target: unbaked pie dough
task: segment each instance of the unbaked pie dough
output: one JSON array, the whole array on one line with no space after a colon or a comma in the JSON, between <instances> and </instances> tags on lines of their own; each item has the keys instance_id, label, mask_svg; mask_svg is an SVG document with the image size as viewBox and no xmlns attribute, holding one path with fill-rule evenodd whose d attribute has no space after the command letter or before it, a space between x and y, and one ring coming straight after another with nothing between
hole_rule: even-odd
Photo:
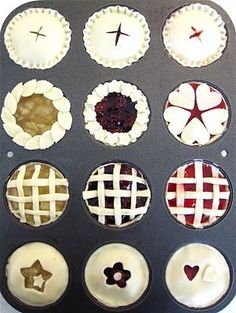
<instances>
[{"instance_id":1,"label":"unbaked pie dough","mask_svg":"<svg viewBox=\"0 0 236 313\"><path fill-rule=\"evenodd\" d=\"M181 84L173 91L169 94L164 110L164 117L169 131L175 138L186 145L195 146L203 146L212 143L222 136L227 130L229 115L229 110L227 102L221 92L214 87L206 83L198 82L187 82Z\"/></svg>"},{"instance_id":2,"label":"unbaked pie dough","mask_svg":"<svg viewBox=\"0 0 236 313\"><path fill-rule=\"evenodd\" d=\"M120 81L113 80L112 82L107 82L96 87L90 95L88 95L84 108L84 115L85 127L96 140L100 141L109 146L126 146L134 142L147 130L148 126L150 112L147 99L143 93L134 85Z\"/></svg>"},{"instance_id":3,"label":"unbaked pie dough","mask_svg":"<svg viewBox=\"0 0 236 313\"><path fill-rule=\"evenodd\" d=\"M45 163L32 162L20 166L11 176L8 180L6 187L6 198L10 211L19 221L36 227L51 223L57 220L63 213L66 207L69 198L68 181L57 169L50 165Z\"/></svg>"},{"instance_id":4,"label":"unbaked pie dough","mask_svg":"<svg viewBox=\"0 0 236 313\"><path fill-rule=\"evenodd\" d=\"M1 117L3 122L3 126L7 134L12 137L14 142L28 150L43 149L48 148L59 141L63 138L67 130L71 129L72 119L70 111L70 103L68 99L64 97L62 91L58 88L53 86L50 82L43 80L39 80L34 79L25 83L20 83L10 92L6 96L2 110Z\"/></svg>"},{"instance_id":5,"label":"unbaked pie dough","mask_svg":"<svg viewBox=\"0 0 236 313\"><path fill-rule=\"evenodd\" d=\"M215 305L227 292L230 286L230 269L223 255L217 250L209 245L198 243L193 243L182 247L173 254L167 265L165 276L167 286L172 296L180 303L191 308L200 309L207 308Z\"/></svg>"},{"instance_id":6,"label":"unbaked pie dough","mask_svg":"<svg viewBox=\"0 0 236 313\"><path fill-rule=\"evenodd\" d=\"M85 190L83 193L83 198L85 201L89 211L94 218L100 223L104 225L116 227L124 227L134 223L142 219L147 212L149 207L151 196L151 192L147 182L143 174L137 169L128 164L122 163L109 163L99 167L92 173L87 182Z\"/></svg>"},{"instance_id":7,"label":"unbaked pie dough","mask_svg":"<svg viewBox=\"0 0 236 313\"><path fill-rule=\"evenodd\" d=\"M150 276L148 265L143 255L137 250L129 245L118 243L111 243L113 244L108 244L101 247L92 253L86 264L84 272L84 277L86 286L91 296L102 305L111 308L116 308L125 307L138 301L143 295L148 288Z\"/></svg>"},{"instance_id":8,"label":"unbaked pie dough","mask_svg":"<svg viewBox=\"0 0 236 313\"><path fill-rule=\"evenodd\" d=\"M105 67L116 68L123 68L130 65L134 62L138 61L145 54L149 47L150 37L150 31L144 16L132 9L124 6L109 6L93 14L88 20L83 31L84 37L84 45L91 58Z\"/></svg>"},{"instance_id":9,"label":"unbaked pie dough","mask_svg":"<svg viewBox=\"0 0 236 313\"><path fill-rule=\"evenodd\" d=\"M207 5L205 5L198 3L195 3L185 6L172 13L172 15L166 20L162 35L165 47L172 58L182 65L190 67L200 67L208 65L219 59L222 55L227 43L227 34L225 24L221 17L216 10Z\"/></svg>"},{"instance_id":10,"label":"unbaked pie dough","mask_svg":"<svg viewBox=\"0 0 236 313\"><path fill-rule=\"evenodd\" d=\"M33 69L42 69L42 70L50 68L59 63L69 50L71 38L71 32L69 24L61 14L55 10L44 8L29 8L18 14L9 22L4 35L4 41L10 57L14 62L26 68Z\"/></svg>"},{"instance_id":11,"label":"unbaked pie dough","mask_svg":"<svg viewBox=\"0 0 236 313\"><path fill-rule=\"evenodd\" d=\"M68 285L69 276L69 272L67 264L61 253L53 247L47 244L39 242L33 242L24 245L17 249L8 259L6 267L6 275L8 288L12 295L20 301L27 305L35 307L41 307L46 306L55 302L63 295Z\"/></svg>"},{"instance_id":12,"label":"unbaked pie dough","mask_svg":"<svg viewBox=\"0 0 236 313\"><path fill-rule=\"evenodd\" d=\"M230 184L227 178L221 169L212 163L199 160L194 160L179 167L172 175L168 181L166 189L166 203L171 214L176 220L186 226L194 228L204 228L213 225L225 216L230 206L230 201L231 195Z\"/></svg>"}]
</instances>

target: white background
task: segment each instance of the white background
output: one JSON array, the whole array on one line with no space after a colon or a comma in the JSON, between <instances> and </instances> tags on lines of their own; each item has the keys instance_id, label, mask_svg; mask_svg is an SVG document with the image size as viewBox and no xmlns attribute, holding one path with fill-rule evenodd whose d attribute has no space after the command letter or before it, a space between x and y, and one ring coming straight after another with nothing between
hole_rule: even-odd
<instances>
[{"instance_id":1,"label":"white background","mask_svg":"<svg viewBox=\"0 0 236 313\"><path fill-rule=\"evenodd\" d=\"M25 0L2 0L0 4L0 26L1 28L2 24L9 13L18 6L22 4L28 2ZM236 1L234 0L214 0L217 4L221 5L228 13L232 19L235 25L236 25L236 11L235 7ZM14 313L18 312L9 306L5 301L0 294L0 313ZM219 313L236 313L236 296L234 299L229 306L228 306L222 311Z\"/></svg>"}]
</instances>

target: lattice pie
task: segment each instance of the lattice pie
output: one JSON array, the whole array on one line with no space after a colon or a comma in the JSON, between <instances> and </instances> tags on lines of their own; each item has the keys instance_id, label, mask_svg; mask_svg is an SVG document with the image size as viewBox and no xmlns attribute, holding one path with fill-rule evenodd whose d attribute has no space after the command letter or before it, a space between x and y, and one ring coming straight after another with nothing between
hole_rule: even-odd
<instances>
[{"instance_id":1,"label":"lattice pie","mask_svg":"<svg viewBox=\"0 0 236 313\"><path fill-rule=\"evenodd\" d=\"M151 195L150 189L146 180L141 172L135 168L123 163L111 163L101 166L92 173L87 182L85 190L83 193L83 197L92 216L98 220L102 224L110 226L123 227L140 220L147 211L149 206Z\"/></svg>"},{"instance_id":2,"label":"lattice pie","mask_svg":"<svg viewBox=\"0 0 236 313\"><path fill-rule=\"evenodd\" d=\"M57 169L46 163L29 163L20 166L12 175L9 179L6 186L6 196L9 208L12 214L23 223L26 223L36 227L54 222L56 220L62 215L66 207L69 198L68 181Z\"/></svg>"}]
</instances>

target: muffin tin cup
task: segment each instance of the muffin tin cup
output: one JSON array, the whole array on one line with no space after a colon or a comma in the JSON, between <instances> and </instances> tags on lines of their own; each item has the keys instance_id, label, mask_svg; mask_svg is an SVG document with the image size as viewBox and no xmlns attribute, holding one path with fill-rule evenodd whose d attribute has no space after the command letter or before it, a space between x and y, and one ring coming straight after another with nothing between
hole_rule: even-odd
<instances>
[{"instance_id":1,"label":"muffin tin cup","mask_svg":"<svg viewBox=\"0 0 236 313\"><path fill-rule=\"evenodd\" d=\"M83 275L84 263L92 252L102 245L113 242L119 242L131 245L142 253L150 266L151 283L146 295L138 304L124 309L128 312L141 313L177 313L200 312L216 313L225 307L235 295L236 283L234 278L236 265L236 247L232 242L235 237L236 213L234 196L227 214L217 225L201 230L187 229L170 217L166 207L164 194L167 181L175 169L182 164L194 159L210 160L220 166L230 179L234 191L236 184L235 137L236 129L235 119L236 109L235 78L236 52L234 37L234 27L229 17L220 7L209 1L197 1L215 8L225 21L228 34L228 43L222 57L217 61L206 67L190 69L182 66L168 56L162 41L162 30L166 19L173 11L190 3L185 0L158 0L145 0L120 0L119 4L134 8L145 16L151 32L150 46L144 57L132 65L121 70L105 68L92 60L86 51L83 42L83 29L88 18L95 12L108 5L117 4L114 0L94 0L62 1L39 1L26 4L18 8L8 16L3 26L0 41L0 64L1 102L3 106L5 96L17 83L35 79L46 79L60 88L71 103L71 113L73 117L72 127L61 141L46 150L27 151L14 143L0 126L0 154L1 168L0 229L0 244L1 248L0 261L0 289L6 300L20 312L75 312L79 307L81 312L97 313L107 311L117 311L99 306L87 296L84 286ZM94 168L102 164L121 160L135 165L146 175L152 191L152 199L148 212L142 220L132 226L118 230L100 226L88 217L82 195L87 179ZM85 128L83 112L87 96L97 85L114 79L126 81L138 86L147 97L151 113L148 129L136 142L126 147L111 148L96 141ZM163 118L163 108L169 92L181 82L199 80L208 82L223 91L230 104L231 120L227 132L218 140L210 145L202 147L191 147L181 144L170 135ZM223 299L213 307L200 310L189 309L176 303L167 291L165 283L165 267L170 256L181 246L194 242L206 243L218 249L228 261L231 268L231 287ZM13 221L6 207L5 198L5 183L10 173L21 164L35 160L48 162L60 170L69 181L70 199L65 212L57 222L37 229ZM4 32L9 21L18 13L30 7L42 7L55 9L64 16L69 23L72 31L71 47L60 63L48 70L29 70L15 64L9 57L4 44ZM5 267L8 256L22 244L34 241L40 241L50 244L61 252L67 261L70 273L69 287L61 299L48 307L40 308L29 307L21 303L12 296L8 290L5 275ZM227 157L220 155L223 150L227 151ZM13 151L14 156L8 157L8 151Z\"/></svg>"}]
</instances>

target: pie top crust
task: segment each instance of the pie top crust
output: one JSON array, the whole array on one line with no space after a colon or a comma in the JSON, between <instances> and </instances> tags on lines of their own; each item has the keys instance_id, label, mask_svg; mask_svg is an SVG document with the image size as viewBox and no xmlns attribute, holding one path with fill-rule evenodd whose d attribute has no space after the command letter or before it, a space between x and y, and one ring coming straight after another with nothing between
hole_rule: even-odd
<instances>
[{"instance_id":1,"label":"pie top crust","mask_svg":"<svg viewBox=\"0 0 236 313\"><path fill-rule=\"evenodd\" d=\"M71 129L72 119L70 111L70 103L68 99L64 97L63 93L59 88L55 87L49 82L45 80L39 80L34 79L25 83L19 83L12 91L8 93L5 99L1 115L3 126L7 134L12 137L14 142L28 150L43 149L48 148L59 141L63 138L67 130ZM45 122L48 118L48 125L46 125L49 129L45 131ZM40 106L44 102L49 102L51 109L47 104ZM21 120L21 126L17 124L17 120ZM36 116L34 108L38 107ZM48 113L45 118L45 109L47 109L46 113ZM30 131L26 132L29 126Z\"/></svg>"}]
</instances>

